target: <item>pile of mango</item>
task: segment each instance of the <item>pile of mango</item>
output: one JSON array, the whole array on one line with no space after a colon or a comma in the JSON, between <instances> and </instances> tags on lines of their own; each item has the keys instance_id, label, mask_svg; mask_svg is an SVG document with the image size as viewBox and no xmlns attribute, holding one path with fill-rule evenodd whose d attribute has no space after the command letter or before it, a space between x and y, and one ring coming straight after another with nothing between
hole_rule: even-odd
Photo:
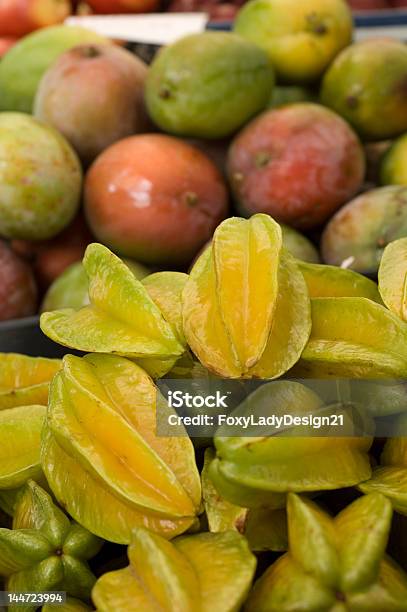
<instances>
[{"instance_id":1,"label":"pile of mango","mask_svg":"<svg viewBox=\"0 0 407 612\"><path fill-rule=\"evenodd\" d=\"M172 436L157 435L157 414L175 414L156 385L159 378L267 380L234 409L255 413L268 405L283 414L293 409L305 414L324 408L324 398L307 385L307 379L371 379L364 398L371 419L391 416L401 427L405 422L407 359L407 237L388 244L380 264L378 284L354 271L298 260L284 247L280 225L268 215L257 214L248 219L235 217L222 221L212 240L188 273L161 271L139 280L126 263L100 243L89 245L83 261L88 302L75 308L50 311L41 315L41 330L54 341L76 351L59 360L0 353L0 507L3 513L0 531L0 572L6 590L13 592L65 591L68 598L61 610L76 612L94 609L107 612L166 611L248 612L335 611L403 612L407 610L406 536L407 532L407 437L374 442L374 433L358 434L350 414L348 436L272 435L248 436L237 430L231 438L220 426L213 437L195 445L181 423ZM12 604L8 609L34 612L38 606ZM346 403L328 406L330 412L353 409ZM393 524L399 546L387 547ZM378 380L387 386L375 393Z\"/></svg>"}]
</instances>

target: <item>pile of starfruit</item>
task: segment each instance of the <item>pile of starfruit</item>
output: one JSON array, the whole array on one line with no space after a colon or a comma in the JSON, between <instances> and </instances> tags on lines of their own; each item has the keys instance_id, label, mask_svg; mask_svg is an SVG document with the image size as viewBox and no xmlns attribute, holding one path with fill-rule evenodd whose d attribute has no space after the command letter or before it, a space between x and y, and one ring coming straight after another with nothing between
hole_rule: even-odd
<instances>
[{"instance_id":1,"label":"pile of starfruit","mask_svg":"<svg viewBox=\"0 0 407 612\"><path fill-rule=\"evenodd\" d=\"M42 314L40 327L48 337L68 349L62 361L0 353L0 589L13 593L64 593L63 603L15 601L8 606L11 611L116 612L407 612L407 436L407 308L407 239L398 240L385 248L377 283L346 269L297 261L283 246L281 228L270 216L259 214L248 219L234 218L224 220L189 272L157 272L138 281L127 265L100 243L88 246L83 262L89 285L89 303L78 310L66 309ZM298 431L218 426L196 444L179 419L167 436L157 432L157 416L176 416L156 381L163 379L209 380L212 386L226 379L251 390L238 398L230 414L234 417L342 415L342 433L335 435L324 425L316 435L303 423ZM381 440L376 430L390 419L391 433Z\"/></svg>"}]
</instances>

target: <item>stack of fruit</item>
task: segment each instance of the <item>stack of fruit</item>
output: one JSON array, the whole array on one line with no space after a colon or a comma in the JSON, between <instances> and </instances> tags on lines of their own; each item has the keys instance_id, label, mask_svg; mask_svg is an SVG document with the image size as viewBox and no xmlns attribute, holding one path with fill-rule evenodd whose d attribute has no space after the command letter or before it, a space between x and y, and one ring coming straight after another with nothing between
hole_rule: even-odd
<instances>
[{"instance_id":1,"label":"stack of fruit","mask_svg":"<svg viewBox=\"0 0 407 612\"><path fill-rule=\"evenodd\" d=\"M33 313L39 294L65 265L76 260L51 285L42 304L41 329L51 340L76 352L60 361L0 353L0 575L9 593L65 591L68 597L60 610L118 612L149 611L256 612L407 612L407 438L374 439L374 423L391 417L395 436L405 428L407 360L407 89L407 47L386 38L352 44L352 18L344 0L251 0L239 13L233 33L210 32L189 36L161 50L149 68L129 52L83 29L53 26L23 37L0 62L0 275L0 319ZM157 415L172 416L156 381L181 377L195 384L268 380L235 407L236 414L260 414L263 410L304 415L323 410L347 416L344 435L268 435L261 430L250 437L235 429L232 438L221 428L195 445L181 423L172 435L157 435ZM331 404L312 387L311 379L350 379L349 388L364 379L362 396ZM48 600L26 601L14 595L9 610L51 610ZM368 426L361 432L352 418L363 400ZM242 216L229 217L229 198ZM323 263L314 243L320 238Z\"/></svg>"}]
</instances>

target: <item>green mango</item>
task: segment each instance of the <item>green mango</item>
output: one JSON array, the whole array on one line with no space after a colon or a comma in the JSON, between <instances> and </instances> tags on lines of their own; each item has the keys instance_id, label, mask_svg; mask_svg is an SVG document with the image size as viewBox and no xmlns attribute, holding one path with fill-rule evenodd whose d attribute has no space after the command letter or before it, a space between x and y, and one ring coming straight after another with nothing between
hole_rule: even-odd
<instances>
[{"instance_id":1,"label":"green mango","mask_svg":"<svg viewBox=\"0 0 407 612\"><path fill-rule=\"evenodd\" d=\"M299 232L287 225L280 223L283 245L296 259L311 263L319 263L320 259L318 251L311 241Z\"/></svg>"},{"instance_id":2,"label":"green mango","mask_svg":"<svg viewBox=\"0 0 407 612\"><path fill-rule=\"evenodd\" d=\"M379 284L379 288L383 301L389 309L404 321L407 321L407 238L402 238L389 244L384 250L380 265L378 274Z\"/></svg>"},{"instance_id":3,"label":"green mango","mask_svg":"<svg viewBox=\"0 0 407 612\"><path fill-rule=\"evenodd\" d=\"M407 575L385 553L392 517L391 503L383 496L376 493L361 497L333 518L309 500L291 493L288 498L289 552L271 565L256 583L244 607L249 612L290 612L297 610L308 612L403 612L407 611Z\"/></svg>"},{"instance_id":4,"label":"green mango","mask_svg":"<svg viewBox=\"0 0 407 612\"><path fill-rule=\"evenodd\" d=\"M145 612L155 612L159 609L168 612L179 610L186 612L238 612L250 588L256 565L255 557L251 553L244 537L233 531L215 534L206 533L178 538L171 543L145 529L139 528L134 531L133 538L128 550L130 564L127 568L103 575L97 582L93 589L92 598L99 612L136 612L141 609Z\"/></svg>"},{"instance_id":5,"label":"green mango","mask_svg":"<svg viewBox=\"0 0 407 612\"><path fill-rule=\"evenodd\" d=\"M310 88L295 85L287 86L279 85L273 88L271 96L268 103L268 108L272 109L279 108L282 106L299 102L318 102L318 98L314 91Z\"/></svg>"},{"instance_id":6,"label":"green mango","mask_svg":"<svg viewBox=\"0 0 407 612\"><path fill-rule=\"evenodd\" d=\"M369 299L358 297L343 297L339 298L312 298L312 328L311 335L298 363L292 371L293 376L316 378L381 378L385 377L404 378L407 373L407 324L383 307Z\"/></svg>"},{"instance_id":7,"label":"green mango","mask_svg":"<svg viewBox=\"0 0 407 612\"><path fill-rule=\"evenodd\" d=\"M381 184L386 185L403 185L407 186L407 133L405 133L394 142L385 154L382 160L380 171Z\"/></svg>"},{"instance_id":8,"label":"green mango","mask_svg":"<svg viewBox=\"0 0 407 612\"><path fill-rule=\"evenodd\" d=\"M49 383L54 374L59 370L61 362L57 359L37 358L15 353L0 353L0 410L20 406L38 404L43 405L47 405L48 397Z\"/></svg>"},{"instance_id":9,"label":"green mango","mask_svg":"<svg viewBox=\"0 0 407 612\"><path fill-rule=\"evenodd\" d=\"M89 304L89 281L85 270L81 262L77 262L68 267L64 271L51 285L46 293L41 306L41 312L45 312L50 311L67 308L72 308L77 310ZM139 281L150 273L147 268L136 262L129 260L123 260L130 269Z\"/></svg>"},{"instance_id":10,"label":"green mango","mask_svg":"<svg viewBox=\"0 0 407 612\"><path fill-rule=\"evenodd\" d=\"M174 328L164 317L161 311L151 298L143 284L137 280L127 266L107 248L99 244L91 244L87 249L82 263L89 278L89 292L90 304L77 311L70 309L43 313L40 322L42 331L57 343L87 352L113 353L134 358L142 358L143 366L148 369L149 360L153 360L154 369L162 360L164 364L164 372L169 370L178 356L182 355L185 349L177 338Z\"/></svg>"},{"instance_id":11,"label":"green mango","mask_svg":"<svg viewBox=\"0 0 407 612\"><path fill-rule=\"evenodd\" d=\"M34 32L18 41L2 60L0 64L0 110L15 111L31 113L37 88L42 77L57 57L69 49L78 45L88 43L106 43L110 41L92 31L79 27L58 25L52 27L44 28Z\"/></svg>"},{"instance_id":12,"label":"green mango","mask_svg":"<svg viewBox=\"0 0 407 612\"><path fill-rule=\"evenodd\" d=\"M41 434L45 419L46 407L38 405L22 406L0 411L0 490L15 489L22 485L30 478L40 478L42 473L40 463Z\"/></svg>"},{"instance_id":13,"label":"green mango","mask_svg":"<svg viewBox=\"0 0 407 612\"><path fill-rule=\"evenodd\" d=\"M239 433L238 427L234 437L232 428L223 426L218 429L214 440L217 457L209 469L216 487L226 498L236 504L237 498L229 498L227 489L223 489L216 472L225 480L235 484L235 494L239 494L238 487L243 486L244 505L248 502L247 489L252 489L258 494L254 501L257 507L262 494L326 490L352 486L365 480L371 473L368 451L373 440L369 437L355 437L355 428L349 406L335 405L324 406L323 401L312 391L299 383L290 381L278 381L260 386L233 412L234 416L249 414L255 416L280 415L307 416L311 414L321 416L334 414L340 410L345 417L340 439L332 436L332 429L321 427L317 436L310 436L311 430L309 426L301 425L278 432L257 426L253 431L248 427L243 438ZM345 432L349 432L349 437L345 437ZM264 500L264 507L269 504Z\"/></svg>"},{"instance_id":14,"label":"green mango","mask_svg":"<svg viewBox=\"0 0 407 612\"><path fill-rule=\"evenodd\" d=\"M215 232L212 243L202 254L192 268L183 292L183 322L185 336L192 351L209 371L228 378L275 378L287 371L298 359L309 336L310 330L309 298L305 282L292 256L282 249L282 238L280 226L267 215L259 214L248 219L230 218L220 224Z\"/></svg>"},{"instance_id":15,"label":"green mango","mask_svg":"<svg viewBox=\"0 0 407 612\"><path fill-rule=\"evenodd\" d=\"M29 480L21 491L16 504L13 522L13 529L0 529L0 575L6 578L5 587L11 592L40 592L54 590L66 591L70 595L77 598L88 599L96 579L90 570L86 561L99 552L103 542L81 526L73 522L54 504L50 496L33 481ZM9 610L18 610L24 612L34 612L38 606L28 603L23 605L17 604L9 606Z\"/></svg>"},{"instance_id":16,"label":"green mango","mask_svg":"<svg viewBox=\"0 0 407 612\"><path fill-rule=\"evenodd\" d=\"M305 279L310 297L313 298L336 297L364 297L379 303L383 303L376 283L362 275L356 272L334 266L310 263L298 260L297 264Z\"/></svg>"},{"instance_id":17,"label":"green mango","mask_svg":"<svg viewBox=\"0 0 407 612\"><path fill-rule=\"evenodd\" d=\"M265 108L274 83L274 71L265 53L255 45L230 32L205 32L184 37L172 44L161 49L151 65L147 77L145 95L147 109L152 120L164 131L175 134L200 138L219 139L232 134L252 117Z\"/></svg>"},{"instance_id":18,"label":"green mango","mask_svg":"<svg viewBox=\"0 0 407 612\"><path fill-rule=\"evenodd\" d=\"M150 378L141 368L131 361L117 356L92 354L81 358L70 356L64 357L62 370L53 380L42 448L42 465L51 489L60 502L78 522L94 533L114 542L130 543L132 528L143 525L169 538L183 532L194 523L201 502L201 488L192 444L182 426L175 437L168 438L156 436L156 410L158 391Z\"/></svg>"},{"instance_id":19,"label":"green mango","mask_svg":"<svg viewBox=\"0 0 407 612\"><path fill-rule=\"evenodd\" d=\"M210 472L210 466L215 457L214 449L206 449L204 467L201 476L204 508L206 513L210 533L224 532L233 529L244 535L248 541L250 549L254 551L272 550L277 551L284 551L288 549L287 530L287 521L285 509L261 508L245 508L234 504L223 498L216 488L212 480Z\"/></svg>"}]
</instances>

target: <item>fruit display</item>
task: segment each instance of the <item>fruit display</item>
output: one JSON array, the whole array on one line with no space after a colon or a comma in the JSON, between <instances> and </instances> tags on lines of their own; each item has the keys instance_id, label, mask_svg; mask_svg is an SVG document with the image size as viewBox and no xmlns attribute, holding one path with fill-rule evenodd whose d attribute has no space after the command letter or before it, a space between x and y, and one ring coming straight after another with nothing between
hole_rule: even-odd
<instances>
[{"instance_id":1,"label":"fruit display","mask_svg":"<svg viewBox=\"0 0 407 612\"><path fill-rule=\"evenodd\" d=\"M160 49L149 65L124 46L85 29L60 24L67 0L8 0L0 4L0 37L12 38L13 45L0 61L0 594L6 598L5 612L173 612L407 612L407 322L406 47L401 41L377 38L355 43L350 9L389 3L336 0L250 0L240 10L232 30L190 34ZM187 0L160 5L154 0L88 0L91 8L67 7L104 14L197 8ZM205 0L212 15L233 14L238 5ZM41 344L32 343L25 329L35 330Z\"/></svg>"}]
</instances>

